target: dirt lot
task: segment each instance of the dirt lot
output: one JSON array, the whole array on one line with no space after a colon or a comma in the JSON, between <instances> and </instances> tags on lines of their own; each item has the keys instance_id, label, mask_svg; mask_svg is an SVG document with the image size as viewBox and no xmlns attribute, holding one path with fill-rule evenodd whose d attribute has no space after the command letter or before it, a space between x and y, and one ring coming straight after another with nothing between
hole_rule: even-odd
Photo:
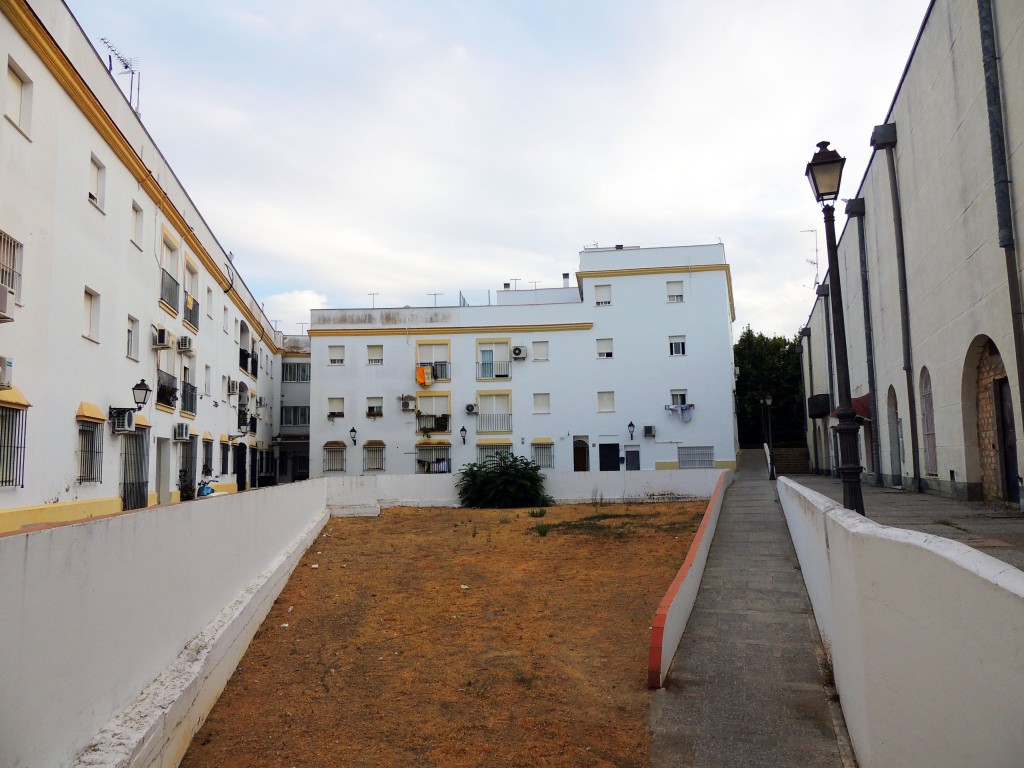
<instances>
[{"instance_id":1,"label":"dirt lot","mask_svg":"<svg viewBox=\"0 0 1024 768\"><path fill-rule=\"evenodd\" d=\"M650 624L659 602L683 560L707 502L557 506L534 518L526 510L388 508L379 518L333 519L301 561L182 763L186 767L299 766L646 766L649 739L646 726L650 695L645 686ZM542 536L536 526L551 526Z\"/></svg>"}]
</instances>

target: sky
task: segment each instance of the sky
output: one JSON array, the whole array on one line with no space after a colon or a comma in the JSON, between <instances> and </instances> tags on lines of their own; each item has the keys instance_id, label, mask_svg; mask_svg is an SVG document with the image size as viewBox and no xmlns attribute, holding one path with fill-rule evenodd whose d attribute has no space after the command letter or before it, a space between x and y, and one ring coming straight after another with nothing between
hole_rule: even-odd
<instances>
[{"instance_id":1,"label":"sky","mask_svg":"<svg viewBox=\"0 0 1024 768\"><path fill-rule=\"evenodd\" d=\"M559 287L562 272L576 272L584 246L724 244L732 275L737 337L746 325L766 334L792 337L806 320L814 299L814 283L828 270L822 217L803 172L819 141L827 140L847 158L841 197L854 197L869 160L871 128L884 121L930 0L730 0L288 0L65 0L89 38L106 59L105 36L141 73L140 112L146 127L271 320L285 333L299 333L313 307L423 306L484 303L508 281L521 288ZM127 92L129 77L116 76Z\"/></svg>"}]
</instances>

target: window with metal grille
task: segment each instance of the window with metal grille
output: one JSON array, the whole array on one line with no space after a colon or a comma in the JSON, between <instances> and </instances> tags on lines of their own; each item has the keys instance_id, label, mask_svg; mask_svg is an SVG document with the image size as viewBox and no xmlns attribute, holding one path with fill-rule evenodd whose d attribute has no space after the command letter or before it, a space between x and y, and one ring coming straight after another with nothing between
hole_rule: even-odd
<instances>
[{"instance_id":1,"label":"window with metal grille","mask_svg":"<svg viewBox=\"0 0 1024 768\"><path fill-rule=\"evenodd\" d=\"M13 293L15 303L21 304L23 245L4 232L0 230L0 286L4 286Z\"/></svg>"},{"instance_id":2,"label":"window with metal grille","mask_svg":"<svg viewBox=\"0 0 1024 768\"><path fill-rule=\"evenodd\" d=\"M920 376L920 384L922 415L922 428L925 452L925 474L933 476L937 476L937 454L932 387L929 370L923 366Z\"/></svg>"},{"instance_id":3,"label":"window with metal grille","mask_svg":"<svg viewBox=\"0 0 1024 768\"><path fill-rule=\"evenodd\" d=\"M7 407L0 407L0 486L17 486L24 487L24 467L26 440L26 422L27 410Z\"/></svg>"},{"instance_id":4,"label":"window with metal grille","mask_svg":"<svg viewBox=\"0 0 1024 768\"><path fill-rule=\"evenodd\" d=\"M714 468L714 446L679 446L677 449L678 464L679 468Z\"/></svg>"},{"instance_id":5,"label":"window with metal grille","mask_svg":"<svg viewBox=\"0 0 1024 768\"><path fill-rule=\"evenodd\" d=\"M478 463L481 463L500 454L508 454L512 453L512 446L509 444L502 444L500 445L478 445L477 449L478 459Z\"/></svg>"},{"instance_id":6,"label":"window with metal grille","mask_svg":"<svg viewBox=\"0 0 1024 768\"><path fill-rule=\"evenodd\" d=\"M78 424L78 483L102 482L102 468L103 434L100 424L81 421Z\"/></svg>"},{"instance_id":7,"label":"window with metal grille","mask_svg":"<svg viewBox=\"0 0 1024 768\"><path fill-rule=\"evenodd\" d=\"M213 470L213 444L212 440L204 440L203 445L203 468L208 471L212 476Z\"/></svg>"},{"instance_id":8,"label":"window with metal grille","mask_svg":"<svg viewBox=\"0 0 1024 768\"><path fill-rule=\"evenodd\" d=\"M672 389L670 391L671 405L687 405L687 389Z\"/></svg>"},{"instance_id":9,"label":"window with metal grille","mask_svg":"<svg viewBox=\"0 0 1024 768\"><path fill-rule=\"evenodd\" d=\"M121 497L123 510L138 509L148 507L148 429L137 427L135 432L121 435Z\"/></svg>"},{"instance_id":10,"label":"window with metal grille","mask_svg":"<svg viewBox=\"0 0 1024 768\"><path fill-rule=\"evenodd\" d=\"M346 472L346 447L341 443L336 443L332 442L324 445L323 468L323 472Z\"/></svg>"},{"instance_id":11,"label":"window with metal grille","mask_svg":"<svg viewBox=\"0 0 1024 768\"><path fill-rule=\"evenodd\" d=\"M549 444L534 444L532 447L532 459L540 468L554 468L553 457L553 445Z\"/></svg>"},{"instance_id":12,"label":"window with metal grille","mask_svg":"<svg viewBox=\"0 0 1024 768\"><path fill-rule=\"evenodd\" d=\"M180 443L179 456L179 491L190 487L194 492L196 485L196 438L192 437L187 441Z\"/></svg>"},{"instance_id":13,"label":"window with metal grille","mask_svg":"<svg viewBox=\"0 0 1024 768\"><path fill-rule=\"evenodd\" d=\"M613 358L613 339L597 339L597 358Z\"/></svg>"},{"instance_id":14,"label":"window with metal grille","mask_svg":"<svg viewBox=\"0 0 1024 768\"><path fill-rule=\"evenodd\" d=\"M683 302L683 281L667 281L666 285L667 289L667 299L669 303L679 303Z\"/></svg>"},{"instance_id":15,"label":"window with metal grille","mask_svg":"<svg viewBox=\"0 0 1024 768\"><path fill-rule=\"evenodd\" d=\"M485 392L478 392L477 396L479 411L477 418L477 432L512 432L512 419L510 398L509 394L493 394Z\"/></svg>"},{"instance_id":16,"label":"window with metal grille","mask_svg":"<svg viewBox=\"0 0 1024 768\"><path fill-rule=\"evenodd\" d=\"M451 473L450 446L431 445L433 446L417 446L416 455L416 474L432 474Z\"/></svg>"},{"instance_id":17,"label":"window with metal grille","mask_svg":"<svg viewBox=\"0 0 1024 768\"><path fill-rule=\"evenodd\" d=\"M363 471L383 471L385 467L385 446L381 445L365 445L363 449Z\"/></svg>"},{"instance_id":18,"label":"window with metal grille","mask_svg":"<svg viewBox=\"0 0 1024 768\"><path fill-rule=\"evenodd\" d=\"M223 441L220 445L220 474L225 475L229 473L230 444Z\"/></svg>"},{"instance_id":19,"label":"window with metal grille","mask_svg":"<svg viewBox=\"0 0 1024 768\"><path fill-rule=\"evenodd\" d=\"M598 306L606 306L611 304L611 285L595 285L595 304Z\"/></svg>"},{"instance_id":20,"label":"window with metal grille","mask_svg":"<svg viewBox=\"0 0 1024 768\"><path fill-rule=\"evenodd\" d=\"M384 360L383 345L367 345L367 365L383 365Z\"/></svg>"},{"instance_id":21,"label":"window with metal grille","mask_svg":"<svg viewBox=\"0 0 1024 768\"><path fill-rule=\"evenodd\" d=\"M310 363L296 363L286 362L282 364L282 380L285 382L310 382Z\"/></svg>"},{"instance_id":22,"label":"window with metal grille","mask_svg":"<svg viewBox=\"0 0 1024 768\"><path fill-rule=\"evenodd\" d=\"M670 356L680 356L685 355L685 348L686 336L669 336L669 352Z\"/></svg>"},{"instance_id":23,"label":"window with metal grille","mask_svg":"<svg viewBox=\"0 0 1024 768\"><path fill-rule=\"evenodd\" d=\"M449 363L449 345L445 343L417 343L417 361L419 365L427 365L431 366L433 378L437 380L450 380Z\"/></svg>"},{"instance_id":24,"label":"window with metal grille","mask_svg":"<svg viewBox=\"0 0 1024 768\"><path fill-rule=\"evenodd\" d=\"M328 361L329 365L343 365L345 357L345 345L328 345ZM308 374L306 380L308 380Z\"/></svg>"}]
</instances>

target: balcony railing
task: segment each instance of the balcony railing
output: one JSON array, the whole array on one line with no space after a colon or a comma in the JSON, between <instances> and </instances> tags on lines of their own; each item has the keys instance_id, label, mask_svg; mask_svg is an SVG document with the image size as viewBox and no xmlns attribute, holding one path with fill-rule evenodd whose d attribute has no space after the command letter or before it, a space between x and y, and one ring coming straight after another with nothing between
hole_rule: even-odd
<instances>
[{"instance_id":1,"label":"balcony railing","mask_svg":"<svg viewBox=\"0 0 1024 768\"><path fill-rule=\"evenodd\" d=\"M244 349L239 349L239 367L243 370L248 371L249 366L250 352Z\"/></svg>"},{"instance_id":2,"label":"balcony railing","mask_svg":"<svg viewBox=\"0 0 1024 768\"><path fill-rule=\"evenodd\" d=\"M197 329L199 328L200 305L198 300L191 294L185 291L185 305L184 320Z\"/></svg>"},{"instance_id":3,"label":"balcony railing","mask_svg":"<svg viewBox=\"0 0 1024 768\"><path fill-rule=\"evenodd\" d=\"M437 361L430 364L432 368L432 375L435 380L450 380L450 363L447 361Z\"/></svg>"},{"instance_id":4,"label":"balcony railing","mask_svg":"<svg viewBox=\"0 0 1024 768\"><path fill-rule=\"evenodd\" d=\"M175 407L178 397L178 385L177 378L171 374L162 370L158 370L157 380L158 384L157 388L156 401L159 404L171 407Z\"/></svg>"},{"instance_id":5,"label":"balcony railing","mask_svg":"<svg viewBox=\"0 0 1024 768\"><path fill-rule=\"evenodd\" d=\"M250 364L250 372L254 378L258 378L259 359L258 354L255 353L251 355Z\"/></svg>"},{"instance_id":6,"label":"balcony railing","mask_svg":"<svg viewBox=\"0 0 1024 768\"><path fill-rule=\"evenodd\" d=\"M254 415L249 418L248 428L250 433L255 434L257 430L257 419Z\"/></svg>"},{"instance_id":7,"label":"balcony railing","mask_svg":"<svg viewBox=\"0 0 1024 768\"><path fill-rule=\"evenodd\" d=\"M244 430L248 429L249 423L249 416L247 410L241 407L238 412L238 420L237 422L239 430Z\"/></svg>"},{"instance_id":8,"label":"balcony railing","mask_svg":"<svg viewBox=\"0 0 1024 768\"><path fill-rule=\"evenodd\" d=\"M161 290L160 299L177 313L179 309L179 284L172 275L165 270L161 270Z\"/></svg>"},{"instance_id":9,"label":"balcony railing","mask_svg":"<svg viewBox=\"0 0 1024 768\"><path fill-rule=\"evenodd\" d=\"M417 430L425 433L434 432L447 432L450 428L450 414L439 414L435 415L427 414L417 414Z\"/></svg>"},{"instance_id":10,"label":"balcony railing","mask_svg":"<svg viewBox=\"0 0 1024 768\"><path fill-rule=\"evenodd\" d=\"M197 386L187 382L182 382L181 389L181 411L195 414L197 405Z\"/></svg>"},{"instance_id":11,"label":"balcony railing","mask_svg":"<svg viewBox=\"0 0 1024 768\"><path fill-rule=\"evenodd\" d=\"M510 378L511 369L509 361L494 361L488 362L477 363L477 379L505 379Z\"/></svg>"},{"instance_id":12,"label":"balcony railing","mask_svg":"<svg viewBox=\"0 0 1024 768\"><path fill-rule=\"evenodd\" d=\"M479 414L477 420L477 432L512 432L512 414L503 413L497 414Z\"/></svg>"}]
</instances>

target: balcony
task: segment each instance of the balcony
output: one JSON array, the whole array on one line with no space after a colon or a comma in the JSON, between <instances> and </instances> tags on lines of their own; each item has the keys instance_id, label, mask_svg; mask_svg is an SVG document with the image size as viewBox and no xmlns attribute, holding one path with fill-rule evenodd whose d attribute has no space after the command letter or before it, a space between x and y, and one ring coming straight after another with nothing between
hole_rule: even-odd
<instances>
[{"instance_id":1,"label":"balcony","mask_svg":"<svg viewBox=\"0 0 1024 768\"><path fill-rule=\"evenodd\" d=\"M450 429L450 414L439 414L435 415L429 414L417 414L417 431L427 434L434 432L448 432Z\"/></svg>"},{"instance_id":2,"label":"balcony","mask_svg":"<svg viewBox=\"0 0 1024 768\"><path fill-rule=\"evenodd\" d=\"M511 369L510 368L510 361L493 361L477 363L477 379L506 379L510 378Z\"/></svg>"},{"instance_id":3,"label":"balcony","mask_svg":"<svg viewBox=\"0 0 1024 768\"><path fill-rule=\"evenodd\" d=\"M171 374L158 369L157 381L158 383L156 397L157 404L173 408L176 406L178 395L178 385L177 378Z\"/></svg>"},{"instance_id":4,"label":"balcony","mask_svg":"<svg viewBox=\"0 0 1024 768\"><path fill-rule=\"evenodd\" d=\"M196 414L197 402L197 386L187 382L182 382L181 389L181 411L193 414Z\"/></svg>"},{"instance_id":5,"label":"balcony","mask_svg":"<svg viewBox=\"0 0 1024 768\"><path fill-rule=\"evenodd\" d=\"M239 368L244 371L248 371L249 367L250 355L250 351L243 349L239 349Z\"/></svg>"},{"instance_id":6,"label":"balcony","mask_svg":"<svg viewBox=\"0 0 1024 768\"><path fill-rule=\"evenodd\" d=\"M253 378L258 378L258 370L259 366L258 363L259 359L258 354L252 354L251 357L249 370Z\"/></svg>"},{"instance_id":7,"label":"balcony","mask_svg":"<svg viewBox=\"0 0 1024 768\"><path fill-rule=\"evenodd\" d=\"M161 287L160 300L169 307L176 313L179 311L179 284L172 275L165 270L161 270Z\"/></svg>"},{"instance_id":8,"label":"balcony","mask_svg":"<svg viewBox=\"0 0 1024 768\"><path fill-rule=\"evenodd\" d=\"M438 361L431 363L421 363L421 365L431 365L433 377L434 380L450 380L450 363L447 361Z\"/></svg>"},{"instance_id":9,"label":"balcony","mask_svg":"<svg viewBox=\"0 0 1024 768\"><path fill-rule=\"evenodd\" d=\"M512 413L484 414L480 413L477 418L477 432L512 432Z\"/></svg>"},{"instance_id":10,"label":"balcony","mask_svg":"<svg viewBox=\"0 0 1024 768\"><path fill-rule=\"evenodd\" d=\"M256 416L250 416L248 424L249 432L253 434L257 433L257 420Z\"/></svg>"},{"instance_id":11,"label":"balcony","mask_svg":"<svg viewBox=\"0 0 1024 768\"><path fill-rule=\"evenodd\" d=\"M250 423L248 412L245 408L239 408L238 413L238 419L237 424L240 431L247 431Z\"/></svg>"},{"instance_id":12,"label":"balcony","mask_svg":"<svg viewBox=\"0 0 1024 768\"><path fill-rule=\"evenodd\" d=\"M191 294L185 291L185 307L184 320L191 325L194 329L198 330L199 326L200 306L198 300Z\"/></svg>"}]
</instances>

